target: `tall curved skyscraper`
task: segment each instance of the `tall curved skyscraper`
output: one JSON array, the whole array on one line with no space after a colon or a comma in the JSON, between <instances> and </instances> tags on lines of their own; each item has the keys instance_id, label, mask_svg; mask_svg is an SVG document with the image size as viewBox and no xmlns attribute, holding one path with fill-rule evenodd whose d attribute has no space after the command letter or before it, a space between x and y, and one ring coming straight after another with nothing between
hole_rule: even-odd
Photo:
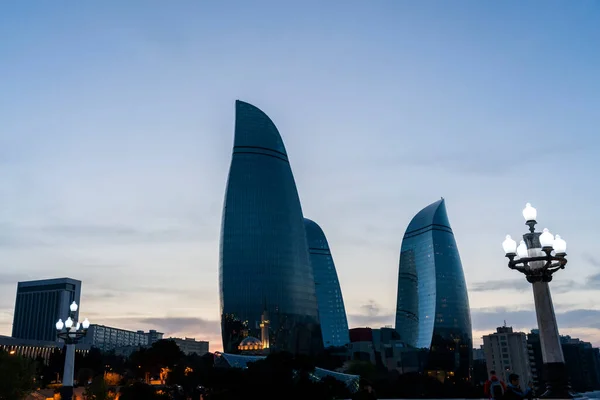
<instances>
[{"instance_id":1,"label":"tall curved skyscraper","mask_svg":"<svg viewBox=\"0 0 600 400\"><path fill-rule=\"evenodd\" d=\"M223 347L225 352L234 352L242 339L246 336L260 337L260 323L263 312L268 311L271 348L298 353L310 353L322 349L322 343L313 273L309 258L301 205L283 141L275 125L262 111L250 104L236 100L235 138L223 209L220 250L220 293Z\"/></svg>"},{"instance_id":2,"label":"tall curved skyscraper","mask_svg":"<svg viewBox=\"0 0 600 400\"><path fill-rule=\"evenodd\" d=\"M325 234L319 225L310 219L304 218L311 263L313 270L323 341L325 347L340 346L344 346L350 342L347 318L341 289L338 278L335 266Z\"/></svg>"},{"instance_id":3,"label":"tall curved skyscraper","mask_svg":"<svg viewBox=\"0 0 600 400\"><path fill-rule=\"evenodd\" d=\"M428 374L442 379L457 380L469 379L472 354L472 330L469 303L463 269L454 236L448 218L443 198L421 210L411 221L406 231L402 242L399 269L396 320L396 329L407 344L419 348L425 348L430 350L425 368Z\"/></svg>"}]
</instances>

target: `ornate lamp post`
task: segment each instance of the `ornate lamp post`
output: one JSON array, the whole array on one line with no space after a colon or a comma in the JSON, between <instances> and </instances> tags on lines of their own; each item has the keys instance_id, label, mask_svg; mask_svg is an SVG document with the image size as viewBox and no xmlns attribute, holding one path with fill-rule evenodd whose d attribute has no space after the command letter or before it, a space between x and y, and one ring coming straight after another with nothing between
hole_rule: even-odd
<instances>
[{"instance_id":1,"label":"ornate lamp post","mask_svg":"<svg viewBox=\"0 0 600 400\"><path fill-rule=\"evenodd\" d=\"M509 260L508 265L510 269L516 270L524 274L533 287L534 299L541 345L542 354L547 385L547 391L540 397L565 399L576 397L570 389L558 328L550 291L548 283L552 280L554 272L564 268L567 262L566 255L566 242L558 235L554 236L545 228L542 233L535 231L537 212L528 202L522 213L530 230L524 235L519 245L508 235L502 244L506 256Z\"/></svg>"},{"instance_id":2,"label":"ornate lamp post","mask_svg":"<svg viewBox=\"0 0 600 400\"><path fill-rule=\"evenodd\" d=\"M61 398L64 400L72 400L73 392L74 369L75 355L75 346L81 338L85 337L90 324L87 318L81 323L75 320L78 306L74 300L70 306L70 315L64 323L60 318L56 324L57 337L64 340L66 347L66 352L64 369L63 374L63 385L61 391Z\"/></svg>"}]
</instances>

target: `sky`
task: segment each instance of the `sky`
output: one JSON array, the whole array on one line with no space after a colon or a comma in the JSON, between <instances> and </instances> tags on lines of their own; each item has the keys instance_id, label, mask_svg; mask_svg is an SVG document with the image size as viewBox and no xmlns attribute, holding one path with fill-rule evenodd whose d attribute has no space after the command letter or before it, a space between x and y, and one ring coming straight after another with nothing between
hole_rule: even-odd
<instances>
[{"instance_id":1,"label":"sky","mask_svg":"<svg viewBox=\"0 0 600 400\"><path fill-rule=\"evenodd\" d=\"M600 255L598 251L600 144L600 3L593 1L415 1L387 0L330 2L316 1L141 1L63 2L57 1L0 2L0 334L10 335L17 281L68 276L82 281L81 314L92 322L127 329L158 329L167 335L209 340L212 351L219 350L218 249L222 206L233 141L235 99L254 103L273 119L285 142L305 216L318 222L326 233L337 268L351 327L393 325L395 312L399 253L404 230L417 211L444 196L462 260L469 292L475 344L481 343L481 336L505 323L525 332L536 326L531 287L518 272L509 270L500 244L507 233L517 238L527 231L520 211L528 201L538 209L539 229L546 227L567 240L569 264L556 274L551 286L560 332L600 344Z\"/></svg>"}]
</instances>

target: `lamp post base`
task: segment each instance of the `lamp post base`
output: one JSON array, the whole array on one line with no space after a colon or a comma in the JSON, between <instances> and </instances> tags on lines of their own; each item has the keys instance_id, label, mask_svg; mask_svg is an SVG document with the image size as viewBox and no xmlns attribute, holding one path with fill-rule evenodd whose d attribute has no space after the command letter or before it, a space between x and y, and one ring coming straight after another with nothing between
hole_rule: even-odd
<instances>
[{"instance_id":1,"label":"lamp post base","mask_svg":"<svg viewBox=\"0 0 600 400\"><path fill-rule=\"evenodd\" d=\"M546 379L546 384L547 388L545 393L540 396L540 398L557 399L568 399L581 397L582 396L571 391L569 380L565 363L546 363L544 366L544 372Z\"/></svg>"},{"instance_id":2,"label":"lamp post base","mask_svg":"<svg viewBox=\"0 0 600 400\"><path fill-rule=\"evenodd\" d=\"M61 399L62 400L72 400L73 396L73 386L62 386L60 391Z\"/></svg>"}]
</instances>

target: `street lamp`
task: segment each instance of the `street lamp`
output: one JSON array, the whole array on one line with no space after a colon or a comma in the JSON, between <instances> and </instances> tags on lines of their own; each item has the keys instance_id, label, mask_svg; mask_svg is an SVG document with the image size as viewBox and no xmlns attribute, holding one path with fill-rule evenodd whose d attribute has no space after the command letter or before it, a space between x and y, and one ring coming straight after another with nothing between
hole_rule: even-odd
<instances>
[{"instance_id":1,"label":"street lamp","mask_svg":"<svg viewBox=\"0 0 600 400\"><path fill-rule=\"evenodd\" d=\"M547 385L547 391L540 397L565 399L575 397L570 388L555 315L550 291L548 283L552 280L554 272L564 268L567 263L566 254L566 243L559 235L553 236L547 228L541 232L535 232L537 212L528 202L522 212L530 231L523 235L523 239L519 245L508 234L502 244L505 255L509 259L508 267L524 274L533 287L534 299Z\"/></svg>"},{"instance_id":2,"label":"street lamp","mask_svg":"<svg viewBox=\"0 0 600 400\"><path fill-rule=\"evenodd\" d=\"M70 311L68 318L63 322L61 318L56 322L55 327L57 331L57 337L65 341L66 347L65 361L63 375L63 383L61 391L61 398L64 400L72 400L73 392L74 369L75 355L75 347L81 338L85 337L90 324L87 318L80 324L76 319L76 313L78 309L77 303L74 300L69 307Z\"/></svg>"}]
</instances>

